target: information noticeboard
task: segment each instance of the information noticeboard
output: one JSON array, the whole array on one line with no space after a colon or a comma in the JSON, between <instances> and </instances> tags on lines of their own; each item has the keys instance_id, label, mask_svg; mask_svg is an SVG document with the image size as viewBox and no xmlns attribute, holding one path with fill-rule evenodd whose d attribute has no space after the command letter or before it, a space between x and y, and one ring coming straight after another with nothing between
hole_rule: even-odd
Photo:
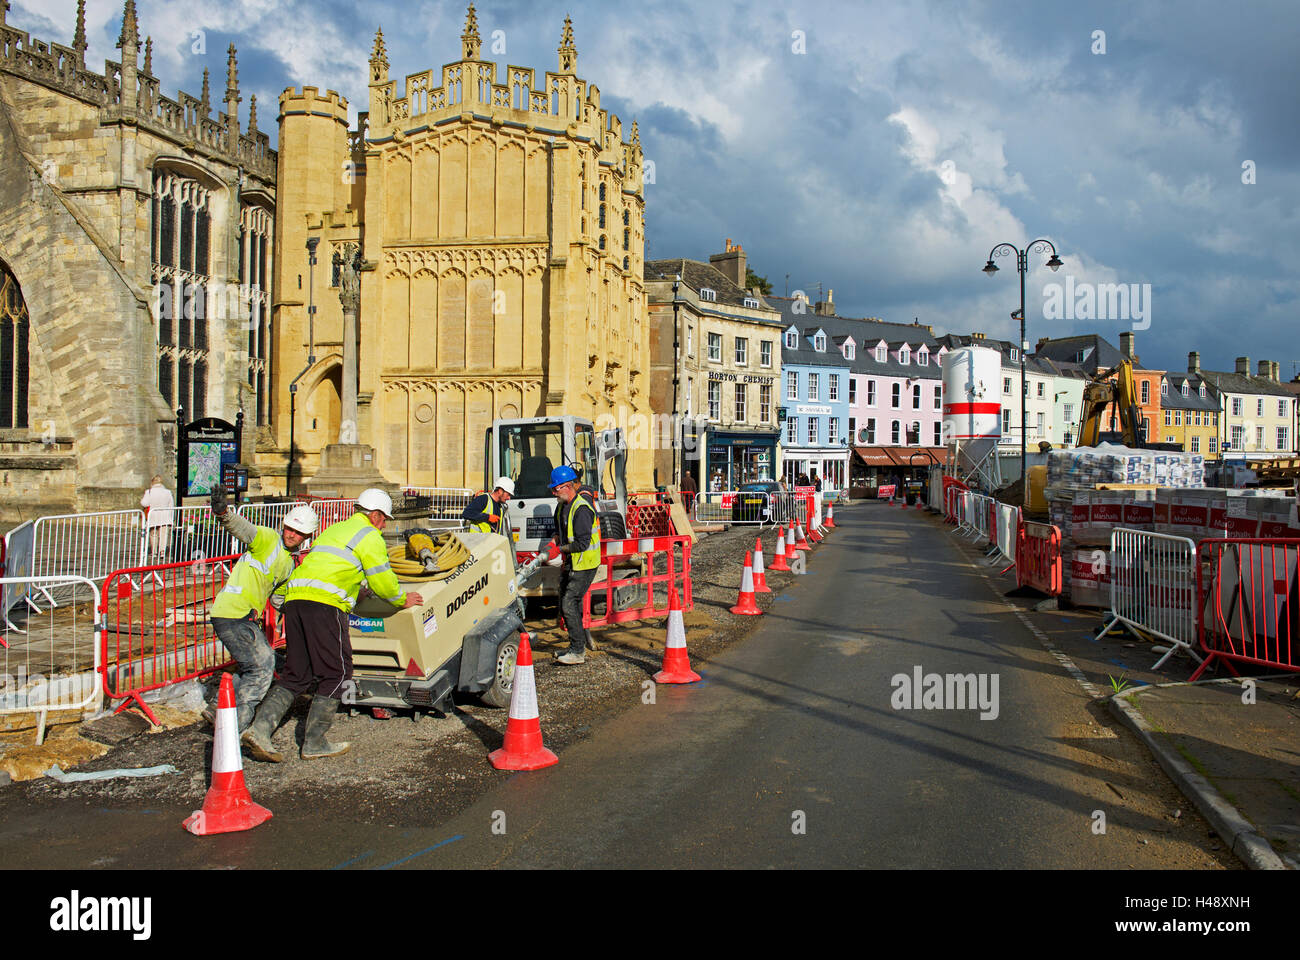
<instances>
[{"instance_id":1,"label":"information noticeboard","mask_svg":"<svg viewBox=\"0 0 1300 960\"><path fill-rule=\"evenodd\" d=\"M178 487L180 497L208 496L214 487L228 480L227 489L233 494L236 466L240 460L240 447L239 432L234 424L214 418L204 418L185 425L180 429L178 447Z\"/></svg>"}]
</instances>

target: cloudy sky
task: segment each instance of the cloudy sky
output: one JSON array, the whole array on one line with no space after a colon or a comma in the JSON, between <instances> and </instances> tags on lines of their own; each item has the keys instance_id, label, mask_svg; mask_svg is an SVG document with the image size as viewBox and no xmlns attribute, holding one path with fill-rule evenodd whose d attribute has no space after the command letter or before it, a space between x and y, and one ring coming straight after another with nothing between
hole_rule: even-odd
<instances>
[{"instance_id":1,"label":"cloudy sky","mask_svg":"<svg viewBox=\"0 0 1300 960\"><path fill-rule=\"evenodd\" d=\"M1294 56L1300 6L1292 0L1048 3L940 2L605 2L478 3L485 57L553 70L564 14L573 15L580 75L602 88L602 105L640 124L643 147L657 174L647 189L647 258L706 258L733 237L776 291L833 289L839 314L931 323L937 333L978 331L1013 338L1018 286L1013 259L991 280L980 272L994 244L1050 238L1066 264L1055 276L1032 256L1027 295L1028 339L1097 331L1113 340L1136 324L1138 353L1149 368L1184 369L1187 350L1199 350L1206 368L1230 369L1238 355L1279 360L1287 380L1299 365L1300 58ZM260 127L273 129L278 93L290 84L329 87L362 104L374 28L383 24L394 78L457 59L465 9L460 3L327 0L138 0L141 29L155 40L154 65L167 93L199 91L204 66L212 70L214 99L224 90L226 46L238 45L246 121L249 93L258 93ZM1142 310L1085 320L1048 309L1044 284L1070 281L1075 292L1074 314L1095 284L1136 284ZM75 0L14 0L8 21L42 39L72 40ZM89 64L115 56L122 4L88 0ZM497 30L506 52L488 52Z\"/></svg>"}]
</instances>

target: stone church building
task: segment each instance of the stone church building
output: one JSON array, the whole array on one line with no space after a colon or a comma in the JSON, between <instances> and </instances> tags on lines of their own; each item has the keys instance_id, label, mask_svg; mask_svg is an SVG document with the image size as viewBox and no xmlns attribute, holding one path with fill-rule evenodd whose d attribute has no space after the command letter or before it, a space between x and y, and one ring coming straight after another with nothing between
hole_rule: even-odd
<instances>
[{"instance_id":1,"label":"stone church building","mask_svg":"<svg viewBox=\"0 0 1300 960\"><path fill-rule=\"evenodd\" d=\"M39 40L6 24L7 0L0 0L0 395L0 517L11 521L42 513L134 507L153 473L174 477L176 408L183 408L186 421L207 415L233 421L244 411L244 450L271 443L269 280L276 268L274 243L276 155L257 126L255 97L249 99L247 128L239 126L240 93L234 47L227 52L223 110L213 111L206 69L201 96L164 97L152 66L152 40L141 35L133 0L126 1L120 39L121 62L106 62L101 73L87 68L84 0L78 3L76 31L70 46Z\"/></svg>"},{"instance_id":2,"label":"stone church building","mask_svg":"<svg viewBox=\"0 0 1300 960\"><path fill-rule=\"evenodd\" d=\"M258 447L262 479L269 488L285 475L292 428L295 448L294 489L319 468L321 448L340 439L343 319L334 254L360 243L361 265L356 438L375 450L375 463L388 481L405 486L481 487L485 430L494 418L570 414L613 423L650 417L649 336L643 280L644 223L643 158L635 123L625 141L621 120L602 109L598 87L577 77L577 53L570 21L563 25L557 70L538 78L531 68L508 66L502 83L495 62L482 59L477 19L470 5L458 61L393 80L381 32L376 37L369 73L369 105L350 130L346 100L313 87L286 90L280 99L279 183L273 263L276 348L271 358L271 443ZM650 451L634 451L628 476L634 488L650 480Z\"/></svg>"}]
</instances>

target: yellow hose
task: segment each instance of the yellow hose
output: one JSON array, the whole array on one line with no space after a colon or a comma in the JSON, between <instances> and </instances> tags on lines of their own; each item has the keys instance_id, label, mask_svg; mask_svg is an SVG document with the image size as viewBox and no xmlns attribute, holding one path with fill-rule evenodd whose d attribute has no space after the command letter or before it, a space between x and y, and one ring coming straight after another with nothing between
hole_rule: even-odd
<instances>
[{"instance_id":1,"label":"yellow hose","mask_svg":"<svg viewBox=\"0 0 1300 960\"><path fill-rule=\"evenodd\" d=\"M389 556L392 569L400 578L425 581L435 581L448 578L460 565L470 559L470 552L459 539L448 533L437 538L434 542L435 549L434 556L437 569L433 573L427 572L423 561L410 559L405 544L389 548Z\"/></svg>"}]
</instances>

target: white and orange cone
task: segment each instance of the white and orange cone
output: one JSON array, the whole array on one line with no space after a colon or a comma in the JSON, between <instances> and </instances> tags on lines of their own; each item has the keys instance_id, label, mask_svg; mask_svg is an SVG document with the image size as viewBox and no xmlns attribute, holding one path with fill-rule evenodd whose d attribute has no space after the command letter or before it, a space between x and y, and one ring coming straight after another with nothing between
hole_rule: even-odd
<instances>
[{"instance_id":1,"label":"white and orange cone","mask_svg":"<svg viewBox=\"0 0 1300 960\"><path fill-rule=\"evenodd\" d=\"M803 523L799 522L797 529L797 537L794 544L794 549L802 551L810 551L811 547L806 536Z\"/></svg>"},{"instance_id":2,"label":"white and orange cone","mask_svg":"<svg viewBox=\"0 0 1300 960\"><path fill-rule=\"evenodd\" d=\"M826 517L824 525L827 529L834 529L836 525L833 520L833 503L827 503L827 508Z\"/></svg>"},{"instance_id":3,"label":"white and orange cone","mask_svg":"<svg viewBox=\"0 0 1300 960\"><path fill-rule=\"evenodd\" d=\"M521 633L514 674L510 708L503 746L489 754L489 760L496 769L527 771L541 769L558 763L558 757L544 746L541 732L531 649L528 633Z\"/></svg>"},{"instance_id":4,"label":"white and orange cone","mask_svg":"<svg viewBox=\"0 0 1300 960\"><path fill-rule=\"evenodd\" d=\"M756 543L753 553L753 569L754 589L756 593L772 593L771 589L766 585L765 578L763 548L761 536L756 539Z\"/></svg>"},{"instance_id":5,"label":"white and orange cone","mask_svg":"<svg viewBox=\"0 0 1300 960\"><path fill-rule=\"evenodd\" d=\"M796 544L796 535L795 522L792 521L786 532L786 555L787 561L792 560L797 555Z\"/></svg>"},{"instance_id":6,"label":"white and orange cone","mask_svg":"<svg viewBox=\"0 0 1300 960\"><path fill-rule=\"evenodd\" d=\"M244 780L235 698L231 674L224 673L221 681L214 730L211 783L201 810L193 813L182 824L184 829L197 836L243 831L254 828L272 817L272 812L253 801Z\"/></svg>"},{"instance_id":7,"label":"white and orange cone","mask_svg":"<svg viewBox=\"0 0 1300 960\"><path fill-rule=\"evenodd\" d=\"M756 615L764 613L757 605L754 590L752 562L752 554L747 552L745 558L742 581L737 605L730 608L731 613L743 615Z\"/></svg>"},{"instance_id":8,"label":"white and orange cone","mask_svg":"<svg viewBox=\"0 0 1300 960\"><path fill-rule=\"evenodd\" d=\"M653 676L654 682L662 684L675 684L696 682L702 679L700 675L691 669L685 638L684 622L680 599L675 587L670 587L667 635L662 669Z\"/></svg>"},{"instance_id":9,"label":"white and orange cone","mask_svg":"<svg viewBox=\"0 0 1300 960\"><path fill-rule=\"evenodd\" d=\"M778 534L774 551L774 560L769 569L776 571L789 572L790 568L787 562L787 555L784 525L778 527Z\"/></svg>"}]
</instances>

